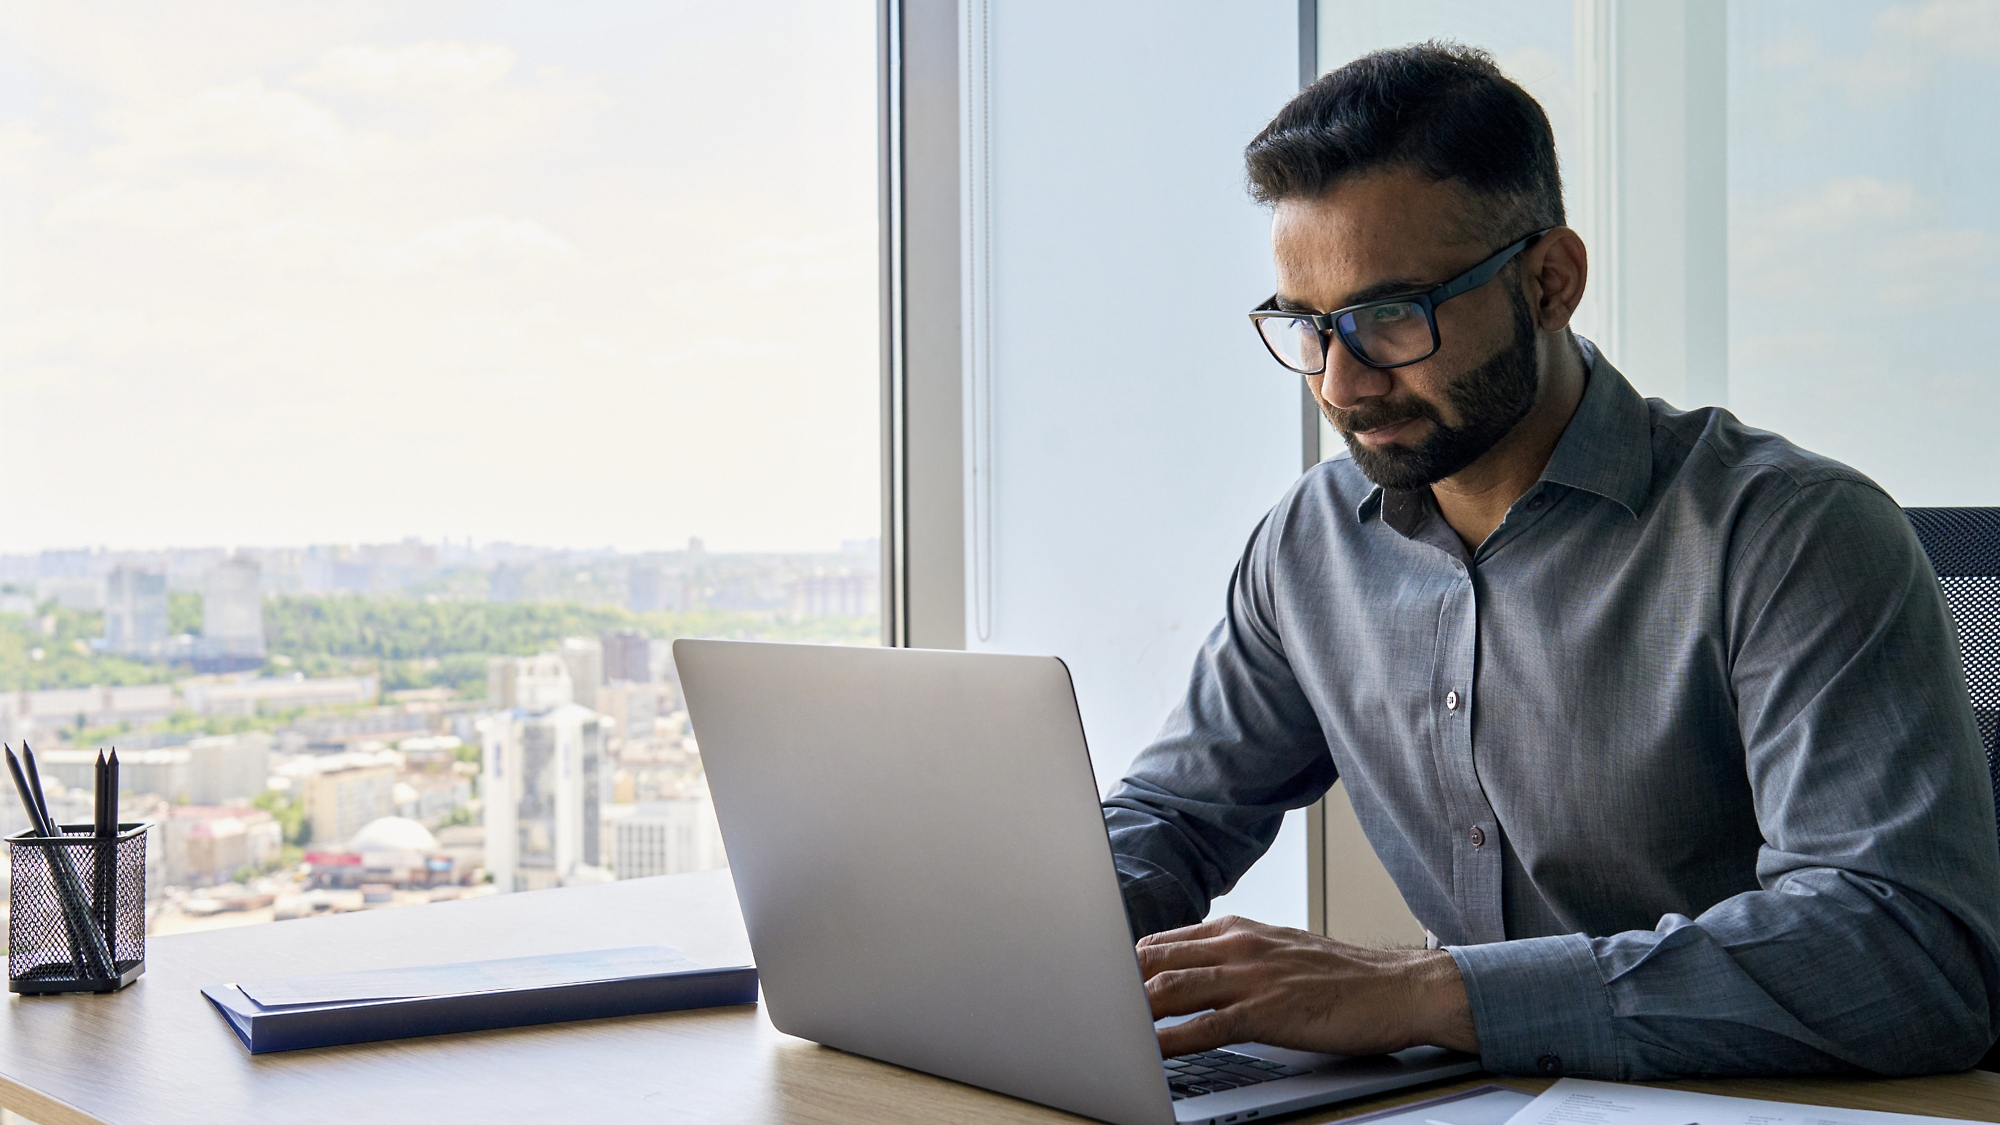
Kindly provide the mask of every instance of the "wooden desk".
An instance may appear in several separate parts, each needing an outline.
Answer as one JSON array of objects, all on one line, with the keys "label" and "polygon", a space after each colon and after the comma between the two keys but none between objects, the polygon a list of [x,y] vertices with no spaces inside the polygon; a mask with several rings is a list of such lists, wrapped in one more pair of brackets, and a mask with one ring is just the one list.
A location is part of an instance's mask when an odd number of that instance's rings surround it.
[{"label": "wooden desk", "polygon": [[[355,969],[667,942],[704,961],[748,960],[747,945],[727,872],[711,872],[188,934],[150,942],[147,976],[115,996],[10,997],[0,1028],[0,1104],[40,1125],[221,1123],[528,1122],[773,1122],[796,1123],[1078,1122],[1081,1118],[792,1039],[773,1030],[759,1007],[747,1006],[252,1056],[197,991],[204,984],[317,970]],[[2000,1074],[1974,1073],[1916,1080],[1823,1079],[1685,1083],[1688,1088],[1749,1096],[2000,1121]],[[1296,1120],[1323,1122],[1479,1083],[1461,1082],[1375,1099]],[[1501,1080],[1531,1092],[1546,1082]]]}]

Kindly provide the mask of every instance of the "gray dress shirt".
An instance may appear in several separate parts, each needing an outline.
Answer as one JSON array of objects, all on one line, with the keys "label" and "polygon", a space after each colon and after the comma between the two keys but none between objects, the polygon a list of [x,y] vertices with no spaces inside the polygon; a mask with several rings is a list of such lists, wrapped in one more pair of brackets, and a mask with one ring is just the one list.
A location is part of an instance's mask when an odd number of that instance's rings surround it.
[{"label": "gray dress shirt", "polygon": [[1256,529],[1231,581],[1224,618],[1200,649],[1185,698],[1104,805],[1129,912],[1139,934],[1192,923],[1271,845],[1284,811],[1309,805],[1341,777],[1366,835],[1418,919],[1457,959],[1489,1071],[1617,1077],[1863,1070],[1910,1074],[1971,1066],[2000,1033],[2000,861],[1991,791],[1950,619],[1933,572],[1898,505],[1866,477],[1712,408],[1683,412],[1641,397],[1609,363],[1595,359],[1583,400],[1542,475],[1486,541],[1468,552],[1425,490],[1383,491],[1343,456],[1307,472]]}]

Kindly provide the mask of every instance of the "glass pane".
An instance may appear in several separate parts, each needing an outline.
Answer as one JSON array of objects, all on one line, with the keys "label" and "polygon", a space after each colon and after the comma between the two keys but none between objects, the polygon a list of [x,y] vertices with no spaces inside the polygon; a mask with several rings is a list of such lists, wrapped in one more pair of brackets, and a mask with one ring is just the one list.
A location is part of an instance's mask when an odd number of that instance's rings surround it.
[{"label": "glass pane", "polygon": [[1260,319],[1256,323],[1265,340],[1279,360],[1296,371],[1305,372],[1319,369],[1323,359],[1320,334],[1310,321],[1295,318],[1273,317]]},{"label": "glass pane", "polygon": [[1993,185],[2000,180],[2000,127],[1985,109],[2000,99],[2000,9],[1984,4],[1895,4],[1871,0],[1760,0],[1729,5],[1730,403],[1746,419],[1869,473],[1904,505],[1991,505],[2000,473],[2000,378],[1993,358],[2000,353],[2000,222]]},{"label": "glass pane", "polygon": [[[873,643],[880,637],[874,5],[791,0],[749,7],[678,2],[362,6],[247,0],[221,14],[128,1],[89,6],[23,0],[0,9],[0,397],[9,443],[0,598],[0,735],[40,751],[59,817],[89,819],[89,754],[110,743],[124,751],[125,818],[159,821],[169,929],[718,865],[723,859],[666,645],[683,634]],[[22,826],[12,798],[0,801],[0,831]]]},{"label": "glass pane", "polygon": [[[1434,39],[1450,40],[1488,50],[1502,70],[1539,101],[1550,120],[1560,158],[1575,152],[1576,104],[1573,0],[1373,0],[1321,0],[1319,7],[1319,64],[1323,73],[1370,51]],[[1572,189],[1567,161],[1564,165],[1566,200]]]}]

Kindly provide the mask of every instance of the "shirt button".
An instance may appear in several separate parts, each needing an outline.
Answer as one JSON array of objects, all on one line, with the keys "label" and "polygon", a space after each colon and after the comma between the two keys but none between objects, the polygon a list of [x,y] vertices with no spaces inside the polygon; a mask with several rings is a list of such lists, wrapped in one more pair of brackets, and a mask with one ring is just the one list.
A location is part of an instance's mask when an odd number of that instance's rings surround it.
[{"label": "shirt button", "polygon": [[1545,507],[1547,503],[1547,498],[1542,495],[1538,495],[1528,503],[1528,509],[1532,511],[1538,511]]},{"label": "shirt button", "polygon": [[1552,1077],[1560,1077],[1563,1072],[1563,1065],[1560,1057],[1551,1053],[1541,1056],[1536,1062],[1536,1068],[1542,1075]]},{"label": "shirt button", "polygon": [[1482,848],[1485,841],[1485,835],[1482,828],[1478,826],[1473,826],[1469,832],[1469,838],[1471,845],[1475,848]]},{"label": "shirt button", "polygon": [[1455,690],[1448,692],[1445,698],[1445,704],[1449,710],[1455,710],[1459,707],[1460,699],[1459,694]]}]

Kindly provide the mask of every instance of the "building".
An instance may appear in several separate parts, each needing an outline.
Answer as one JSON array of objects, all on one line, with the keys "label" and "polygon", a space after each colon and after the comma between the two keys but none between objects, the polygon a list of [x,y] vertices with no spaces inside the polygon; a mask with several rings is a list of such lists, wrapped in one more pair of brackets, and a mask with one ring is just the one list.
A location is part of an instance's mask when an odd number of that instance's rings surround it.
[{"label": "building", "polygon": [[218,562],[204,578],[203,611],[203,633],[193,655],[196,669],[205,672],[227,672],[262,667],[265,651],[261,617],[262,599],[259,563],[249,558],[238,556]]},{"label": "building", "polygon": [[652,640],[637,631],[624,630],[602,635],[600,641],[603,657],[603,682],[607,684],[628,683],[648,683],[652,681]]},{"label": "building", "polygon": [[791,594],[791,614],[795,617],[848,616],[880,616],[880,575],[874,571],[830,570],[821,569],[793,580]]},{"label": "building", "polygon": [[[485,717],[478,725],[482,741],[483,771],[481,781],[485,835],[485,864],[500,892],[531,890],[560,885],[577,875],[580,868],[602,866],[601,817],[609,771],[603,765],[603,726],[597,712],[565,700],[537,711],[521,707]],[[548,697],[533,698],[531,677],[521,677],[521,700],[547,704]]]},{"label": "building", "polygon": [[[263,732],[246,733],[198,738],[173,751],[187,755],[184,800],[197,805],[246,805],[267,789],[271,775],[269,759],[273,743],[272,735]],[[124,756],[121,752],[121,782]]]},{"label": "building", "polygon": [[638,739],[650,737],[655,733],[656,721],[660,714],[660,689],[652,684],[619,682],[605,685],[598,690],[598,711],[604,717],[607,737]]},{"label": "building", "polygon": [[167,575],[121,565],[112,570],[105,580],[104,646],[109,653],[151,658],[163,653],[169,634]]},{"label": "building", "polygon": [[697,795],[668,800],[644,802],[611,821],[613,840],[613,869],[618,880],[713,869],[727,865],[712,804],[705,792]]},{"label": "building", "polygon": [[166,809],[158,837],[164,854],[163,878],[173,886],[202,886],[232,881],[244,868],[260,871],[278,859],[282,843],[282,828],[268,811],[251,807],[176,806]]},{"label": "building", "polygon": [[191,681],[182,684],[182,700],[188,709],[202,715],[245,716],[304,708],[321,708],[376,704],[380,684],[375,676],[309,678],[295,674],[286,678],[234,679],[207,682]]},{"label": "building", "polygon": [[398,816],[389,816],[370,821],[341,847],[309,851],[304,858],[311,869],[315,888],[349,888],[367,884],[385,884],[399,888],[426,887],[454,882],[458,873],[453,856],[441,846],[429,830],[417,822]]},{"label": "building", "polygon": [[[268,787],[271,736],[261,731],[196,739],[178,747],[159,749],[130,749],[118,751],[121,794],[133,798],[149,796],[176,805],[227,807],[246,805]],[[94,785],[94,768],[98,750],[57,748],[37,752],[39,772],[73,790],[89,792]]]},{"label": "building", "polygon": [[686,609],[689,601],[686,584],[678,572],[656,565],[635,563],[627,572],[627,607],[634,612],[643,613],[664,611],[681,612]]},{"label": "building", "polygon": [[493,657],[488,660],[488,706],[494,710],[540,712],[575,700],[569,666],[557,654],[545,653],[529,657]]},{"label": "building", "polygon": [[54,601],[64,608],[86,612],[102,609],[104,605],[105,589],[104,582],[98,577],[81,574],[46,577],[36,581],[36,596],[39,601]]},{"label": "building", "polygon": [[367,823],[392,814],[398,769],[392,764],[349,765],[306,773],[300,780],[305,814],[313,843],[319,846],[345,844]]},{"label": "building", "polygon": [[101,726],[124,722],[140,725],[168,717],[175,710],[174,689],[168,683],[111,687],[97,686],[0,693],[0,739],[11,741],[34,738],[36,730],[82,725]]},{"label": "building", "polygon": [[573,701],[585,707],[596,708],[597,687],[605,682],[605,656],[601,642],[595,638],[570,637],[562,639],[559,649],[559,655],[570,673]]}]

